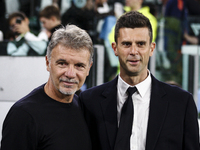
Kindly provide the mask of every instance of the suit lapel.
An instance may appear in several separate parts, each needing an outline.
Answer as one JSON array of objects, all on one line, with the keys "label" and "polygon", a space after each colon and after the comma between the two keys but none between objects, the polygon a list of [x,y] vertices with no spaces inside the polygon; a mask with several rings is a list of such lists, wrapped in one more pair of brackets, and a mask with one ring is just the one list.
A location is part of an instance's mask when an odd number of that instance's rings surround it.
[{"label": "suit lapel", "polygon": [[165,118],[167,113],[168,107],[168,101],[164,100],[163,97],[166,93],[160,84],[161,83],[152,76],[152,90],[151,94],[150,103],[149,117],[147,131],[146,146],[146,150],[152,150],[154,149],[159,136],[161,131],[161,129],[164,123]]},{"label": "suit lapel", "polygon": [[117,132],[118,127],[117,120],[117,83],[118,77],[117,77],[112,81],[111,81],[107,88],[106,88],[102,94],[105,98],[105,99],[101,101],[101,106],[104,118],[107,131],[108,136],[111,149],[113,149],[115,142],[115,140]]}]

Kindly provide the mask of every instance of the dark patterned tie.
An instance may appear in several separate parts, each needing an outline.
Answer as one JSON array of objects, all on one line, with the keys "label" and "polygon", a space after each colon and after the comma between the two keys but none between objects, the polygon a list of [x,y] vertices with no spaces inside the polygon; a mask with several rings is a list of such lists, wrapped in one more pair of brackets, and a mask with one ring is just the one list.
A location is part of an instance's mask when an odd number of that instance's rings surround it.
[{"label": "dark patterned tie", "polygon": [[117,135],[115,146],[115,150],[130,150],[130,137],[132,133],[133,117],[133,106],[132,97],[133,93],[137,91],[137,88],[135,87],[129,87],[127,91],[128,93],[128,97],[124,104],[122,108],[120,121],[118,130]]}]

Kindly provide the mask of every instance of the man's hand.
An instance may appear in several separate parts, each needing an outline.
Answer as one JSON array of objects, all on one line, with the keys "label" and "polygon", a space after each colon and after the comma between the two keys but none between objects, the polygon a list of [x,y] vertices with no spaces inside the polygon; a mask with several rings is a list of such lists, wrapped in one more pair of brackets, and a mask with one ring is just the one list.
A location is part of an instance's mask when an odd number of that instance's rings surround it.
[{"label": "man's hand", "polygon": [[29,26],[29,21],[27,17],[26,19],[21,21],[21,24],[16,24],[15,27],[15,31],[21,34],[25,34],[30,31]]}]

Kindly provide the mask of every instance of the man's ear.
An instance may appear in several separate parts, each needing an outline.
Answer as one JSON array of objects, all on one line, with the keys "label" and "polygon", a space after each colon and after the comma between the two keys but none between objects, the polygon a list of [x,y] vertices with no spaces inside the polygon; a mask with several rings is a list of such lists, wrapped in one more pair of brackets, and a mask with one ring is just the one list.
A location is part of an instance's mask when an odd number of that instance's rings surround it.
[{"label": "man's ear", "polygon": [[113,42],[112,45],[113,51],[114,49],[115,56],[118,56],[117,46],[116,42]]},{"label": "man's ear", "polygon": [[156,43],[154,42],[152,42],[150,46],[150,52],[149,56],[151,57],[152,56],[156,46]]},{"label": "man's ear", "polygon": [[50,69],[50,63],[47,56],[45,56],[46,64],[47,71],[51,70]]},{"label": "man's ear", "polygon": [[87,72],[87,77],[89,74],[89,72],[93,64],[93,61],[91,61],[89,68]]}]

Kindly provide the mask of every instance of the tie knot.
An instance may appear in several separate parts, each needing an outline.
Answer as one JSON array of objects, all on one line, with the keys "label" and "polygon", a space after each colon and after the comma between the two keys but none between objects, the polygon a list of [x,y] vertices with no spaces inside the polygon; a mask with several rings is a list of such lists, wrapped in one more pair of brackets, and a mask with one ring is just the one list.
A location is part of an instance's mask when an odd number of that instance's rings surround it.
[{"label": "tie knot", "polygon": [[135,87],[129,87],[127,90],[128,94],[130,95],[134,94],[137,90],[137,88]]}]

